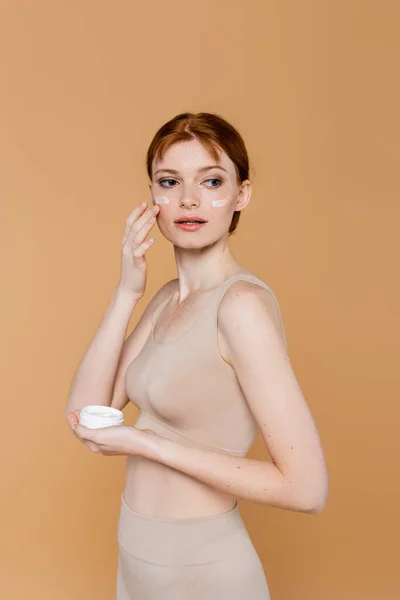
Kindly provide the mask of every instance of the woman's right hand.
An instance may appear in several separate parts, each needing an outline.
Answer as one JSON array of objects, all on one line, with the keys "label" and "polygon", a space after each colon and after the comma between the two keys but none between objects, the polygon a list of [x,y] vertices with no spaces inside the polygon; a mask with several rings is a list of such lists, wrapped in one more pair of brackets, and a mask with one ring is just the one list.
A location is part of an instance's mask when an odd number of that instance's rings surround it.
[{"label": "woman's right hand", "polygon": [[126,221],[124,235],[122,242],[121,275],[118,289],[127,291],[131,294],[138,300],[144,295],[147,278],[147,264],[145,253],[155,240],[153,238],[146,240],[147,235],[156,222],[156,216],[159,211],[158,204],[148,208],[145,202],[136,207],[128,217]]}]

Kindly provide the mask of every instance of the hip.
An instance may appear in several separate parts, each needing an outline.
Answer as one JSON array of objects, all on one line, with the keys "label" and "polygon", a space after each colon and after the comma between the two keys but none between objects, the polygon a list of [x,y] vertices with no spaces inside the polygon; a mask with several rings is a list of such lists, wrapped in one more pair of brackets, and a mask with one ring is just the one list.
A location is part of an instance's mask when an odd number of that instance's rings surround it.
[{"label": "hip", "polygon": [[210,600],[219,600],[223,597],[228,597],[232,600],[266,600],[270,598],[267,580],[260,560],[246,529],[237,504],[230,510],[215,516],[177,519],[149,517],[136,513],[126,503],[122,493],[118,532],[118,559],[117,600],[132,600],[138,598],[149,600],[184,600],[191,598]]}]

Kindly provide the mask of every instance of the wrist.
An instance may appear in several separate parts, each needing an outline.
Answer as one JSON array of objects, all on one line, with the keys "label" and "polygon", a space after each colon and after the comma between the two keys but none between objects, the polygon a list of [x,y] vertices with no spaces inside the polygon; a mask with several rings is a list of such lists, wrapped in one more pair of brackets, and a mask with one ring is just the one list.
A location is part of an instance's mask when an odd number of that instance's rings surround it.
[{"label": "wrist", "polygon": [[134,428],[140,437],[141,452],[140,453],[143,457],[153,461],[162,463],[166,453],[172,441],[150,430],[146,429],[143,430]]},{"label": "wrist", "polygon": [[122,287],[118,285],[116,289],[114,294],[116,299],[119,300],[126,302],[129,302],[136,305],[140,298],[137,297],[134,292],[126,288],[122,288]]}]

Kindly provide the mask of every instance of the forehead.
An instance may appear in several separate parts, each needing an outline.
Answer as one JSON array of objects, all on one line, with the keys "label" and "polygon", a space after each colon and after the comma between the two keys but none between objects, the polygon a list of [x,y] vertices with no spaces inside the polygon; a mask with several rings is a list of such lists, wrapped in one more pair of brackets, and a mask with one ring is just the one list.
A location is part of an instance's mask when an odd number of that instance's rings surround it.
[{"label": "forehead", "polygon": [[174,169],[182,173],[196,171],[200,167],[211,165],[219,165],[225,169],[230,174],[235,175],[235,168],[233,163],[226,153],[218,148],[217,151],[219,158],[217,162],[209,153],[207,149],[203,146],[199,140],[186,141],[178,142],[169,147],[164,153],[162,160],[158,159],[153,161],[153,174],[157,170],[162,168],[169,169]]}]

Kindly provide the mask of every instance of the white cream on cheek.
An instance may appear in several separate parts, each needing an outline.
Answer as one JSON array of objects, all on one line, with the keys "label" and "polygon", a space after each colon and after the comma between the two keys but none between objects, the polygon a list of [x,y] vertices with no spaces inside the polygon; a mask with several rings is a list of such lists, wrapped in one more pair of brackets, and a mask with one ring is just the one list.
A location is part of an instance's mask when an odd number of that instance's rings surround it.
[{"label": "white cream on cheek", "polygon": [[225,205],[227,203],[227,199],[221,199],[219,200],[213,200],[212,202],[212,206],[216,207],[220,207]]},{"label": "white cream on cheek", "polygon": [[[157,196],[154,200],[154,204],[169,204],[169,199],[165,196]],[[228,200],[226,199],[220,199],[218,200],[213,200],[212,202],[212,206],[217,207],[221,207],[227,204]]]},{"label": "white cream on cheek", "polygon": [[155,198],[154,203],[157,204],[169,204],[169,199],[165,196],[159,196]]}]

